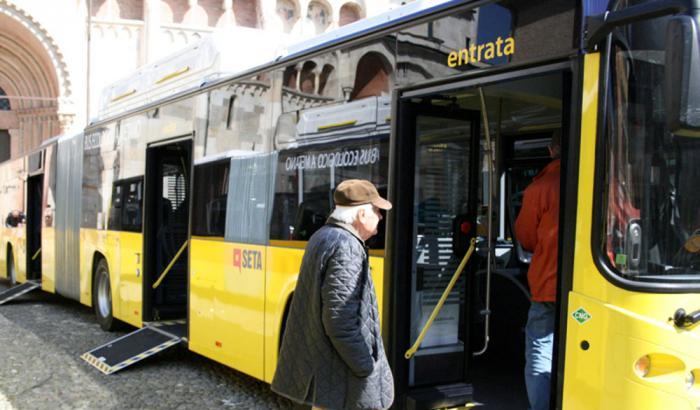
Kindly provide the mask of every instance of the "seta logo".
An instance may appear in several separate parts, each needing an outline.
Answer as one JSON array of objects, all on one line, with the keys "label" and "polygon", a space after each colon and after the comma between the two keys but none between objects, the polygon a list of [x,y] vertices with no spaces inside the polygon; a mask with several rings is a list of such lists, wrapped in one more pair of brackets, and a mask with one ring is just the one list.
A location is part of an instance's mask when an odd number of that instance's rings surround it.
[{"label": "seta logo", "polygon": [[262,270],[262,253],[257,250],[250,250],[246,249],[234,248],[233,253],[233,266],[236,267],[241,271],[243,269]]}]

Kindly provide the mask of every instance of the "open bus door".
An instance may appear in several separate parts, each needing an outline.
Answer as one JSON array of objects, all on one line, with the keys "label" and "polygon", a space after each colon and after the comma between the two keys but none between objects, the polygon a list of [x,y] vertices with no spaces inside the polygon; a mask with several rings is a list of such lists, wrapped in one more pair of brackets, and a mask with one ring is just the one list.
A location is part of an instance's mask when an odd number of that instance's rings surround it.
[{"label": "open bus door", "polygon": [[44,186],[43,181],[43,173],[28,177],[26,231],[27,245],[27,260],[26,264],[27,268],[27,280],[41,280],[41,274],[42,260],[41,256],[42,246],[42,206],[43,190]]},{"label": "open bus door", "polygon": [[467,378],[473,348],[468,323],[472,287],[474,263],[470,263],[452,291],[420,348],[410,360],[403,359],[403,351],[416,339],[460,262],[470,238],[476,234],[476,219],[480,126],[479,111],[463,109],[452,101],[429,95],[419,98],[402,99],[399,103],[399,141],[395,147],[395,166],[405,171],[396,173],[395,187],[403,187],[395,193],[394,238],[406,238],[393,244],[389,255],[394,273],[393,294],[390,298],[394,314],[390,321],[394,326],[389,332],[395,357],[400,356],[393,364],[398,392],[398,408],[448,407],[472,401],[472,390]]},{"label": "open bus door", "polygon": [[[403,91],[398,100],[398,123],[392,146],[392,172],[390,186],[400,188],[389,194],[396,208],[390,213],[388,253],[390,276],[388,300],[389,328],[385,327],[397,388],[396,408],[425,409],[456,407],[480,402],[495,408],[527,408],[524,375],[524,331],[530,300],[526,277],[530,257],[519,248],[513,229],[523,190],[542,167],[551,161],[547,148],[554,133],[566,128],[568,103],[565,90],[571,86],[567,63],[557,63],[525,71],[514,72],[495,81],[494,77]],[[449,293],[445,293],[470,247],[474,243],[474,252]],[[428,319],[441,298],[445,301],[430,327],[424,332]],[[425,336],[411,358],[412,347],[423,332]]]},{"label": "open bus door", "polygon": [[[137,312],[141,309],[144,327],[85,353],[80,357],[105,374],[112,374],[159,352],[185,342],[187,335],[189,237],[192,142],[188,137],[179,140],[153,144],[147,149],[145,182],[139,177],[120,181],[114,188],[119,197],[121,213],[121,265],[122,273],[120,290],[128,309]],[[140,216],[140,203],[144,199],[143,225]]]}]

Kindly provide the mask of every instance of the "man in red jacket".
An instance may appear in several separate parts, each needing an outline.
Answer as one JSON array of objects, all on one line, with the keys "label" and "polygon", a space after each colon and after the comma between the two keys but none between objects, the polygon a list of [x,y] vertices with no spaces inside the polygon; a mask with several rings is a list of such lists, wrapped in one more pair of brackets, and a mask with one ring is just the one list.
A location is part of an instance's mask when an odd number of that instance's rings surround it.
[{"label": "man in red jacket", "polygon": [[559,206],[560,192],[560,130],[553,133],[549,149],[550,155],[553,159],[533,180],[524,193],[523,204],[515,224],[516,237],[524,249],[533,253],[527,275],[531,294],[531,305],[525,330],[525,380],[531,410],[549,409],[553,341],[556,307],[558,241]]}]

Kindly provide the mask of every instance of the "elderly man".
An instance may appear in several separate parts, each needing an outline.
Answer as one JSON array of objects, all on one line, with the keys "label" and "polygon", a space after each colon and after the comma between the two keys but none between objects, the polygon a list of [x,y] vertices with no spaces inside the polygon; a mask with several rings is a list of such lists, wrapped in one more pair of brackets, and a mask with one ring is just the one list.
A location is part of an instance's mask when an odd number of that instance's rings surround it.
[{"label": "elderly man", "polygon": [[391,210],[392,204],[381,197],[372,183],[365,180],[347,180],[339,184],[334,194],[335,208],[326,224],[310,237],[302,262],[301,269],[286,325],[277,367],[272,384],[272,390],[295,401],[321,409],[385,409],[393,403],[393,378],[385,354],[380,332],[376,295],[369,269],[368,251],[364,241],[377,234],[377,226],[382,217],[380,210]]}]

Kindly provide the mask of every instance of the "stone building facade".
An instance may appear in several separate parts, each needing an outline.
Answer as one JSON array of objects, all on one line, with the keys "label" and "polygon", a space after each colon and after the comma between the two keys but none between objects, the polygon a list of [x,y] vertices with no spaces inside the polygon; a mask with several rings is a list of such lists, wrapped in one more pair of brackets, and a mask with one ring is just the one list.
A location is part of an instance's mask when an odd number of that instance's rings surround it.
[{"label": "stone building facade", "polygon": [[[101,89],[146,64],[151,63],[199,39],[208,33],[227,27],[246,27],[302,40],[399,6],[406,0],[51,0],[0,0],[0,161],[26,154],[50,137],[84,127],[95,114]],[[304,76],[304,67],[300,67],[300,77],[294,76],[300,88],[307,89],[330,86],[318,81],[309,82]],[[321,78],[324,65],[319,62],[312,70]],[[255,41],[250,38],[235,38],[231,41]]]}]

